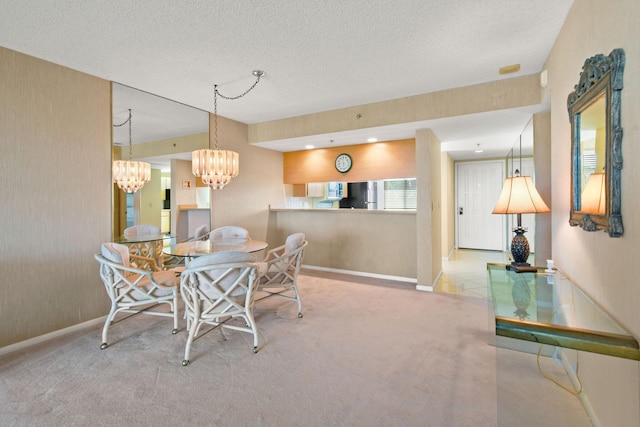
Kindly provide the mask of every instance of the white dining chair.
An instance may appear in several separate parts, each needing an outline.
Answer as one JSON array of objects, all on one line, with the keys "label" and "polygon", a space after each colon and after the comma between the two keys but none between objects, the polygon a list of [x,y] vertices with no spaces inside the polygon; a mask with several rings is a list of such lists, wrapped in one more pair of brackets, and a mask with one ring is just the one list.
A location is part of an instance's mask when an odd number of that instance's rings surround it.
[{"label": "white dining chair", "polygon": [[125,238],[130,238],[150,236],[161,236],[161,228],[153,225],[143,224],[139,224],[141,225],[136,225],[125,228],[123,234]]},{"label": "white dining chair", "polygon": [[[111,302],[111,307],[103,326],[101,349],[109,347],[107,337],[110,326],[122,320],[129,319],[131,315],[115,321],[116,316],[120,313],[139,313],[173,318],[173,334],[178,333],[178,292],[179,278],[173,270],[152,271],[133,267],[130,262],[141,257],[130,254],[128,246],[116,243],[104,243],[101,247],[101,253],[96,254],[95,258],[100,264],[100,275]],[[161,309],[168,306],[168,310]]]},{"label": "white dining chair", "polygon": [[200,226],[195,229],[193,238],[189,240],[194,241],[198,241],[202,240],[203,241],[209,239],[209,226],[205,224]]},{"label": "white dining chair", "polygon": [[250,240],[249,231],[239,226],[223,226],[213,230],[209,235],[209,239],[212,241],[219,241],[242,240]]},{"label": "white dining chair", "polygon": [[[205,333],[198,335],[201,327],[206,324],[215,328],[220,327],[249,333],[253,334],[253,353],[258,352],[258,340],[257,327],[253,315],[253,308],[257,275],[254,255],[244,252],[221,252],[198,257],[189,262],[188,267],[181,273],[180,291],[185,307],[185,315],[187,322],[188,335],[183,362],[183,366],[187,366],[190,362],[190,352],[192,343]],[[240,318],[245,321],[243,326],[232,322],[233,318]]]},{"label": "white dining chair", "polygon": [[257,291],[265,295],[255,301],[257,302],[273,296],[285,299],[291,301],[296,301],[298,306],[298,317],[302,318],[302,304],[299,291],[297,285],[298,274],[303,261],[304,250],[308,244],[303,233],[294,233],[287,237],[285,244],[276,248],[269,250],[263,261],[257,263],[258,269],[258,282]]}]

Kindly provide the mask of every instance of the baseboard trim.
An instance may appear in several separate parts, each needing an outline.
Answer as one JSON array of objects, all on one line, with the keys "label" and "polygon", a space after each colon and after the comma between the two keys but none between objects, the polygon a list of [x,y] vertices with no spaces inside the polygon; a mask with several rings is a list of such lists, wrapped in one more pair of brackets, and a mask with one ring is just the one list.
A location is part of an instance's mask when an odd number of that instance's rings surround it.
[{"label": "baseboard trim", "polygon": [[384,275],[372,273],[356,271],[338,269],[316,266],[308,265],[304,264],[301,268],[306,269],[331,272],[343,274],[347,274],[357,276],[367,277],[380,279],[404,282],[416,284],[418,279],[414,278],[411,278],[399,276]]},{"label": "baseboard trim", "polygon": [[451,258],[453,254],[456,249],[456,247],[453,247],[447,256],[443,256],[442,259],[443,262],[448,262]]},{"label": "baseboard trim", "polygon": [[440,279],[443,273],[443,272],[441,269],[437,276],[432,285],[422,285],[418,284],[416,287],[416,290],[430,292],[435,292],[435,290]]},{"label": "baseboard trim", "polygon": [[0,347],[0,356],[2,356],[28,348],[35,345],[61,337],[96,325],[103,324],[107,316],[106,315],[99,318],[94,319],[74,325],[26,340],[2,347]]}]

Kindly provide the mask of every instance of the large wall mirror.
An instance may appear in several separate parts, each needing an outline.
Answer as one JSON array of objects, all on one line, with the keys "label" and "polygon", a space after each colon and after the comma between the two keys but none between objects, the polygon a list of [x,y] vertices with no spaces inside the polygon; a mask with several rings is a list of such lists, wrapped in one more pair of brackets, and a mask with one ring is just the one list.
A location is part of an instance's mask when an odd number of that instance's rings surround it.
[{"label": "large wall mirror", "polygon": [[584,64],[578,84],[568,98],[568,110],[572,128],[572,171],[570,224],[591,231],[602,230],[608,232],[611,237],[620,237],[623,233],[621,206],[622,132],[620,115],[625,55],[623,49],[615,49],[607,56],[600,54],[587,59]]},{"label": "large wall mirror", "polygon": [[[139,224],[148,224],[160,227],[163,233],[174,234],[176,228],[177,204],[196,204],[201,189],[195,186],[196,179],[190,172],[191,150],[208,147],[209,141],[209,113],[187,105],[117,83],[112,83],[113,158],[129,159],[129,126],[116,126],[127,120],[130,108],[132,116],[131,123],[132,159],[149,162],[151,166],[151,180],[135,193],[125,193],[114,185],[113,211],[113,232],[114,238],[120,237],[126,227]],[[181,184],[185,178],[195,185],[184,191],[181,185],[175,185],[176,181]],[[207,188],[201,192],[204,197],[210,195]],[[188,165],[176,170],[177,163]]]}]

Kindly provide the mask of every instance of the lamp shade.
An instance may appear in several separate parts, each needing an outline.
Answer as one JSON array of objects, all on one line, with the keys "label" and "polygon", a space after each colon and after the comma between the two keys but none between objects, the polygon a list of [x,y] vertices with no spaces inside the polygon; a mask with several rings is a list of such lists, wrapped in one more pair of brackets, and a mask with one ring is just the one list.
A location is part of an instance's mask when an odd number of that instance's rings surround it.
[{"label": "lamp shade", "polygon": [[537,191],[532,181],[530,176],[515,176],[505,180],[501,194],[492,214],[515,214],[551,212]]},{"label": "lamp shade", "polygon": [[590,175],[584,190],[581,195],[581,207],[580,211],[586,213],[591,213],[600,215],[604,215],[606,211],[606,203],[605,184],[604,173],[594,173]]}]

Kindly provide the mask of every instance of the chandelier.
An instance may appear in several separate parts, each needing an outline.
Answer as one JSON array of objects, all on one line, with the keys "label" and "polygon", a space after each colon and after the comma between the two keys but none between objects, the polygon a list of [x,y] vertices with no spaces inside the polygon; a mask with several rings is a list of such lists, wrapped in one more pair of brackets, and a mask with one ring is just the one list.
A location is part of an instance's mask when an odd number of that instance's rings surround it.
[{"label": "chandelier", "polygon": [[240,95],[233,97],[223,96],[218,90],[216,85],[214,85],[214,148],[196,150],[192,152],[192,172],[197,177],[201,177],[202,181],[214,190],[221,189],[239,174],[239,153],[227,150],[221,150],[218,148],[217,109],[217,97],[219,96],[228,100],[233,100],[241,98],[250,92],[258,83],[265,74],[265,72],[260,70],[256,70],[251,73],[256,77],[256,80],[250,88]]},{"label": "chandelier", "polygon": [[118,186],[121,189],[127,193],[134,193],[144,186],[145,183],[150,181],[151,177],[150,163],[132,160],[132,134],[131,130],[132,114],[131,109],[129,109],[129,116],[126,121],[118,125],[114,125],[114,127],[119,127],[129,123],[129,160],[117,160],[113,162],[112,174],[113,180]]}]

